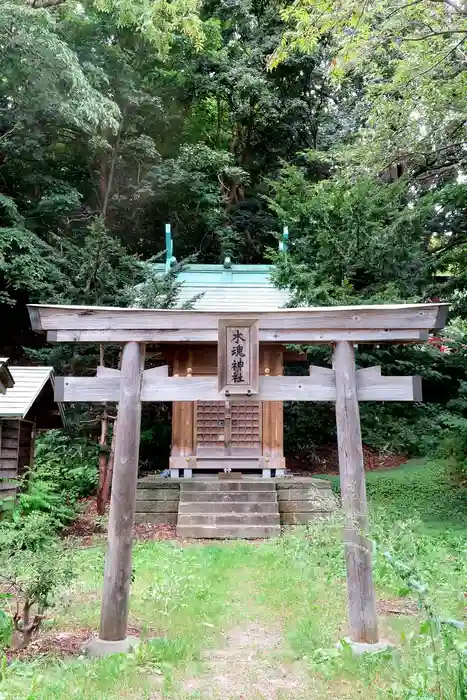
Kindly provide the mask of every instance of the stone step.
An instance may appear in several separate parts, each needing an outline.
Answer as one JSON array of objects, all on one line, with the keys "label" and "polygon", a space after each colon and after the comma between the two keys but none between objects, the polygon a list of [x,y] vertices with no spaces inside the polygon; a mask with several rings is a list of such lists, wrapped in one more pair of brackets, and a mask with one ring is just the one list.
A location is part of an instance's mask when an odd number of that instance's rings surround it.
[{"label": "stone step", "polygon": [[177,536],[182,538],[205,539],[263,539],[280,536],[280,525],[223,525],[217,525],[213,526],[207,525],[177,525]]},{"label": "stone step", "polygon": [[196,501],[180,502],[179,509],[179,515],[196,514],[214,514],[216,515],[233,513],[244,514],[278,514],[278,509],[277,502],[273,500],[269,501],[242,501],[238,502],[208,501]]},{"label": "stone step", "polygon": [[138,488],[147,489],[161,489],[175,492],[176,494],[180,488],[180,480],[162,479],[158,474],[153,476],[145,477],[138,480],[137,485]]},{"label": "stone step", "polygon": [[262,502],[277,503],[277,496],[275,491],[215,491],[211,492],[207,491],[202,491],[184,490],[181,494],[180,499],[182,503],[196,502],[200,501],[212,503],[225,503],[248,502]]},{"label": "stone step", "polygon": [[213,526],[214,527],[225,525],[229,525],[246,526],[255,525],[272,526],[281,524],[278,512],[274,514],[269,513],[267,514],[232,513],[224,514],[213,514],[209,513],[199,514],[178,514],[178,526],[197,525]]},{"label": "stone step", "polygon": [[174,500],[170,501],[160,501],[148,499],[149,500],[136,500],[136,508],[135,512],[141,513],[148,512],[157,512],[161,513],[178,512],[179,506],[179,502]]},{"label": "stone step", "polygon": [[276,491],[276,483],[265,480],[238,480],[232,481],[219,479],[218,481],[212,480],[204,480],[196,479],[188,479],[180,484],[180,489],[182,494],[195,491],[200,492],[204,491],[213,492],[217,492],[221,491],[228,492],[243,491],[241,492],[252,491]]},{"label": "stone step", "polygon": [[177,512],[162,513],[154,512],[136,512],[135,517],[135,524],[153,524],[157,525],[161,524],[168,525],[176,525],[178,516]]},{"label": "stone step", "polygon": [[144,488],[138,487],[136,494],[137,500],[151,500],[178,501],[180,496],[179,490],[154,488]]}]

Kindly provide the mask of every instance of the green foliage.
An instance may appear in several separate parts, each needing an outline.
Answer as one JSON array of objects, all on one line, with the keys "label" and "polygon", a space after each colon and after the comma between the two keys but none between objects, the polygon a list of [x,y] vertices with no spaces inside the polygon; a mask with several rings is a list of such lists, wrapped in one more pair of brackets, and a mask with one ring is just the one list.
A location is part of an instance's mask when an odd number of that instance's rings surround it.
[{"label": "green foliage", "polygon": [[[365,113],[366,128],[360,135],[357,151],[360,165],[370,164],[376,168],[382,169],[393,163],[402,163],[430,177],[447,168],[455,170],[457,163],[466,163],[460,146],[465,136],[463,96],[466,80],[463,46],[466,38],[465,5],[455,2],[439,3],[423,0],[395,5],[389,0],[367,2],[363,5],[357,0],[345,0],[332,7],[323,0],[283,5],[282,16],[288,25],[276,54],[276,61],[288,55],[291,47],[313,53],[322,42],[329,42],[333,56],[327,68],[337,82],[346,79],[347,74],[359,74],[366,87],[362,108]],[[443,113],[442,125],[438,118]]]},{"label": "green foliage", "polygon": [[[287,530],[280,538],[253,544],[242,542],[184,547],[165,542],[140,542],[134,546],[134,582],[132,586],[132,616],[151,639],[133,654],[82,663],[81,659],[62,662],[50,657],[0,668],[0,690],[9,698],[24,697],[31,687],[37,700],[49,700],[74,694],[79,700],[89,700],[100,693],[113,700],[124,694],[154,695],[154,678],[160,678],[166,693],[177,694],[185,677],[203,683],[211,690],[219,676],[197,664],[214,648],[219,649],[219,636],[233,635],[235,639],[227,665],[249,670],[241,680],[241,693],[256,692],[259,678],[271,672],[271,648],[274,643],[274,668],[303,695],[323,699],[343,693],[352,700],[364,694],[371,700],[421,698],[463,700],[465,632],[453,623],[462,619],[467,561],[465,557],[465,523],[458,520],[459,502],[449,500],[457,491],[441,464],[426,463],[370,475],[371,535],[375,544],[375,577],[381,606],[381,631],[398,644],[393,653],[355,658],[345,644],[339,651],[335,644],[345,632],[346,608],[345,563],[342,550],[342,517],[311,523],[308,527]],[[54,608],[54,625],[59,629],[95,627],[99,619],[98,599],[103,577],[103,551],[97,547],[78,550],[73,561],[78,584],[67,591],[66,604]],[[434,515],[443,489],[448,495],[439,513],[438,527],[428,527],[419,519],[422,506]],[[265,645],[259,663],[256,645],[264,634]],[[400,614],[384,613],[393,606]],[[159,635],[152,640],[155,624]],[[256,648],[250,657],[248,645]]]},{"label": "green foliage", "polygon": [[343,177],[317,182],[310,180],[305,169],[291,165],[284,167],[279,178],[271,184],[272,191],[271,206],[281,219],[294,225],[298,235],[293,237],[293,252],[289,255],[276,254],[274,258],[277,264],[276,282],[283,287],[291,286],[294,293],[293,305],[326,305],[352,303],[380,303],[419,299],[430,275],[429,258],[426,244],[421,233],[423,223],[419,209],[409,208],[406,182],[387,185],[370,178],[362,178],[355,182]]},{"label": "green foliage", "polygon": [[51,430],[38,437],[34,469],[30,477],[33,485],[37,482],[47,486],[71,502],[89,495],[93,492],[97,484],[97,468],[98,446],[85,438],[70,436],[60,430]]},{"label": "green foliage", "polygon": [[57,26],[51,13],[44,10],[35,10],[20,3],[5,2],[0,20],[0,41],[2,61],[2,74],[0,84],[1,115],[7,116],[7,102],[10,112],[7,125],[15,115],[18,121],[11,128],[20,132],[25,125],[25,117],[39,120],[50,118],[59,123],[64,123],[72,127],[92,132],[96,128],[116,128],[118,117],[118,108],[113,102],[94,89],[87,79],[75,53],[57,34]]},{"label": "green foliage", "polygon": [[24,479],[21,492],[13,509],[5,513],[0,523],[0,585],[9,591],[9,596],[0,599],[0,645],[9,644],[12,631],[20,639],[19,644],[26,646],[38,631],[45,613],[53,604],[60,589],[71,581],[76,572],[69,553],[58,537],[61,530],[72,521],[76,514],[76,500],[94,490],[97,479],[97,448],[83,439],[72,439],[57,430],[46,433],[38,437],[35,470]]},{"label": "green foliage", "polygon": [[176,0],[172,3],[165,0],[158,0],[154,2],[147,0],[94,0],[93,4],[99,11],[116,14],[119,26],[129,26],[133,30],[142,32],[161,55],[167,54],[171,47],[177,34],[183,34],[190,38],[197,47],[201,47],[203,39],[203,32],[198,13],[199,7],[199,0]]},{"label": "green foliage", "polygon": [[[157,279],[147,266],[164,248],[163,224],[171,220],[177,259],[216,262],[229,255],[234,262],[264,262],[283,223],[291,229],[289,253],[269,255],[277,265],[276,284],[292,287],[292,304],[332,304],[424,301],[437,295],[451,302],[460,322],[467,317],[465,139],[463,105],[465,70],[461,41],[465,36],[465,8],[422,0],[394,7],[389,1],[360,3],[344,0],[331,8],[320,0],[288,4],[210,1],[91,0],[84,2],[7,1],[0,23],[0,171],[0,301],[6,314],[4,354],[19,359],[25,346],[34,362],[51,362],[60,371],[86,375],[97,363],[97,346],[40,348],[41,340],[30,332],[24,303],[41,302],[171,307],[177,299],[176,269]],[[362,406],[364,437],[371,447],[411,454],[444,453],[461,465],[463,422],[467,415],[461,391],[466,380],[462,335],[448,361],[415,348],[389,355],[370,347],[361,366],[380,363],[384,373],[423,374],[426,406]],[[328,406],[287,406],[287,451],[304,451],[333,438],[333,419]],[[108,348],[105,361],[117,367],[119,350]]]},{"label": "green foliage", "polygon": [[39,436],[36,445],[36,456],[34,468],[23,480],[20,493],[14,508],[6,513],[0,524],[0,538],[5,548],[24,550],[39,552],[53,542],[56,535],[75,518],[78,500],[94,492],[97,484],[98,462],[98,445],[83,438],[70,436],[60,430],[51,430]]},{"label": "green foliage", "polygon": [[[47,526],[46,522],[37,521],[33,526],[30,520],[27,526],[30,535],[34,528],[37,536],[27,541],[10,537],[10,532],[1,525],[0,530],[0,557],[1,567],[0,580],[3,586],[8,588],[9,596],[0,600],[0,606],[3,602],[6,609],[0,611],[0,619],[4,635],[0,642],[9,643],[12,631],[19,639],[17,645],[26,646],[38,632],[45,613],[54,603],[60,589],[69,584],[75,575],[72,559],[62,544],[51,535],[45,535],[39,540],[38,532],[41,527]],[[11,625],[6,623],[6,610],[10,610],[10,599],[17,611],[10,614]],[[34,544],[33,548],[28,548],[28,544]]]},{"label": "green foliage", "polygon": [[[467,511],[466,488],[458,488],[453,476],[451,466],[447,461],[438,460],[431,462],[410,462],[398,469],[378,473],[372,472],[366,474],[367,492],[370,503],[375,509],[379,517],[385,516],[384,523],[390,527],[389,523],[404,513],[410,514],[410,517],[421,519],[427,525],[436,525],[442,529],[455,528],[465,528],[467,524]],[[401,547],[406,546],[401,541]]]}]

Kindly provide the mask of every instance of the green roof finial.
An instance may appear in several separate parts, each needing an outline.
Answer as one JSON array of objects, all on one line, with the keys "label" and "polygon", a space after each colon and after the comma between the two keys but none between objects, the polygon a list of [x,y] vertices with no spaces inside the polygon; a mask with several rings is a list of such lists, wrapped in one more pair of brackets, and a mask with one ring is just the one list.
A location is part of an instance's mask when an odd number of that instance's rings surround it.
[{"label": "green roof finial", "polygon": [[165,226],[165,233],[166,255],[166,272],[169,272],[172,266],[176,263],[176,259],[173,255],[173,241],[171,233],[171,224],[167,223]]},{"label": "green roof finial", "polygon": [[288,226],[284,226],[282,236],[279,242],[279,251],[281,252],[285,252],[288,250],[289,240],[289,231]]}]

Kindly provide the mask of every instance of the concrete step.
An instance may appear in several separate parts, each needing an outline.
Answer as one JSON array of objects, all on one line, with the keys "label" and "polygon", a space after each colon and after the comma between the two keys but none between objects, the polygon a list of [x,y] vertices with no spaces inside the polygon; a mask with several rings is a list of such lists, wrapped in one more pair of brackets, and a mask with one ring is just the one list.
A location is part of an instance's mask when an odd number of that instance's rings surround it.
[{"label": "concrete step", "polygon": [[196,502],[200,501],[214,503],[257,502],[264,502],[277,503],[277,496],[275,491],[223,491],[212,492],[204,491],[183,491],[180,498],[182,503]]},{"label": "concrete step", "polygon": [[177,512],[162,513],[154,512],[136,512],[135,517],[135,524],[161,524],[176,525],[177,523],[178,516]]},{"label": "concrete step", "polygon": [[280,518],[275,484],[261,479],[246,480],[203,480],[193,479],[181,483],[180,500],[177,523],[177,533],[179,537],[196,538],[239,538],[266,538],[280,535]]},{"label": "concrete step", "polygon": [[188,479],[180,483],[181,494],[196,491],[198,492],[207,491],[212,493],[222,491],[226,492],[267,491],[276,492],[276,484],[267,480],[238,480],[232,481],[219,479],[218,481],[212,480],[204,480],[196,479]]},{"label": "concrete step", "polygon": [[196,501],[181,502],[179,506],[179,515],[196,514],[213,514],[217,515],[230,513],[247,514],[277,514],[278,510],[277,502],[275,500],[267,501],[239,501],[235,502],[213,501]]},{"label": "concrete step", "polygon": [[263,539],[280,536],[280,525],[236,525],[218,524],[214,526],[208,525],[181,525],[177,526],[177,536],[182,538],[205,539]]},{"label": "concrete step", "polygon": [[280,524],[279,514],[257,514],[239,513],[217,514],[208,513],[202,514],[178,514],[178,526],[197,525],[215,526],[220,525],[233,525],[242,526],[257,525],[272,526]]}]

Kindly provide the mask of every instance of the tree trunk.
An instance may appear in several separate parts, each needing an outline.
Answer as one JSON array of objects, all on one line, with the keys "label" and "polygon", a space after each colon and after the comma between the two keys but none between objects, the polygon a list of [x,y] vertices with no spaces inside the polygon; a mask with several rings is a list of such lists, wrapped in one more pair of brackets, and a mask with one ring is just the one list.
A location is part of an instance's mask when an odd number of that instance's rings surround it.
[{"label": "tree trunk", "polygon": [[[99,478],[96,503],[96,508],[98,515],[104,515],[107,502],[108,502],[108,490],[106,493],[106,488],[108,477],[109,456],[108,451],[108,431],[109,423],[107,405],[105,405],[101,417],[101,432],[99,442],[100,451],[99,454]],[[100,366],[105,367],[104,347],[101,343],[100,348]]]},{"label": "tree trunk", "polygon": [[117,431],[117,421],[115,418],[113,426],[113,431],[110,450],[107,461],[104,481],[103,481],[101,497],[103,505],[103,512],[105,512],[105,506],[109,503],[111,490],[113,472],[115,448],[116,435]]},{"label": "tree trunk", "polygon": [[109,456],[107,451],[108,435],[108,415],[107,408],[105,405],[101,418],[101,433],[99,443],[100,448],[99,459],[99,479],[96,506],[98,515],[104,515],[107,501],[105,494],[105,488],[108,478],[108,468]]}]

